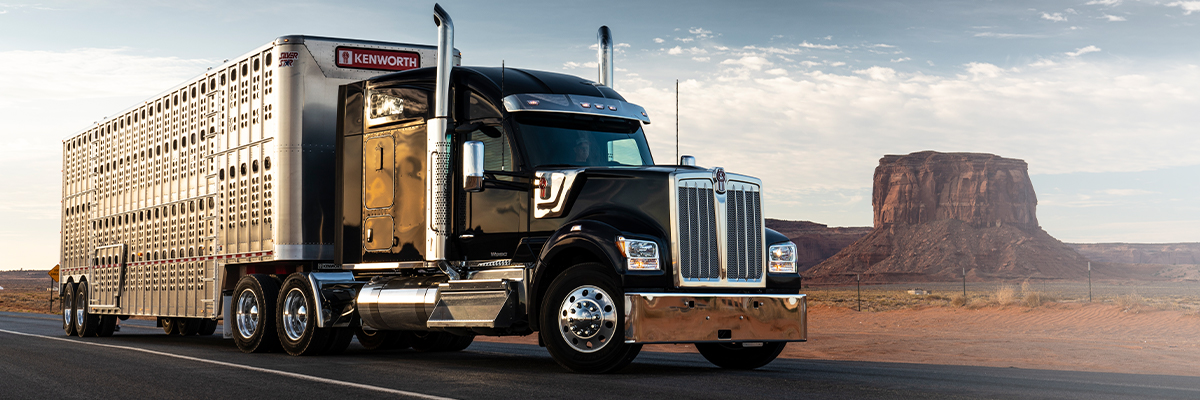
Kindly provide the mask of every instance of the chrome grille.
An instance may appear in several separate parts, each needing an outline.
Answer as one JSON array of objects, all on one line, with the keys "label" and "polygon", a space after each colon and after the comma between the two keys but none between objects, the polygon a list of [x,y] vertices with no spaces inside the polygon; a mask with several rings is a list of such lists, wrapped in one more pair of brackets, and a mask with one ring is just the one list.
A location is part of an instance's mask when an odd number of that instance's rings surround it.
[{"label": "chrome grille", "polygon": [[719,258],[717,248],[715,211],[713,205],[713,190],[709,182],[697,181],[678,188],[679,238],[681,275],[688,280],[703,280],[716,281],[720,278]]},{"label": "chrome grille", "polygon": [[677,180],[675,210],[676,233],[674,254],[677,258],[677,275],[681,286],[710,286],[714,283],[722,285],[762,287],[764,272],[764,259],[760,185],[744,181],[730,182],[725,194],[715,194],[712,179],[688,176]]}]

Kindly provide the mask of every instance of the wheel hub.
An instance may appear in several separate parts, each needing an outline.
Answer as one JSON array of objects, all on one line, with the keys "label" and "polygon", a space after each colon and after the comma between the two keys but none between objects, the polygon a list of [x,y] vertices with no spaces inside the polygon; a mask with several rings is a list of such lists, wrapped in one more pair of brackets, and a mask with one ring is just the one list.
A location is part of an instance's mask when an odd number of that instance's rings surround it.
[{"label": "wheel hub", "polygon": [[238,333],[245,339],[250,339],[256,331],[259,319],[259,309],[257,299],[251,291],[247,290],[242,292],[238,299],[237,306],[236,317],[238,324]]},{"label": "wheel hub", "polygon": [[308,321],[307,308],[307,303],[304,293],[299,289],[292,289],[287,295],[285,299],[283,318],[285,332],[290,340],[295,341],[300,340],[306,330]]},{"label": "wheel hub", "polygon": [[585,353],[595,352],[602,348],[613,338],[617,325],[617,311],[616,306],[611,297],[603,290],[595,286],[585,285],[577,288],[565,297],[560,307],[559,323],[561,333],[566,342],[577,351]]}]

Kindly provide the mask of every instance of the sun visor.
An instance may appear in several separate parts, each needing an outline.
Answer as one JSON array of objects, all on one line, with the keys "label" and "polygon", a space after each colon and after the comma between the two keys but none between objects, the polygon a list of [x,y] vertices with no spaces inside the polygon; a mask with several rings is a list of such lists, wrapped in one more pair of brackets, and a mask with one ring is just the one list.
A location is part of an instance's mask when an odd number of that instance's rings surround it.
[{"label": "sun visor", "polygon": [[503,99],[504,106],[508,112],[550,112],[595,115],[641,121],[646,124],[651,124],[644,108],[638,105],[615,99],[580,95],[562,94],[515,94],[507,96]]}]

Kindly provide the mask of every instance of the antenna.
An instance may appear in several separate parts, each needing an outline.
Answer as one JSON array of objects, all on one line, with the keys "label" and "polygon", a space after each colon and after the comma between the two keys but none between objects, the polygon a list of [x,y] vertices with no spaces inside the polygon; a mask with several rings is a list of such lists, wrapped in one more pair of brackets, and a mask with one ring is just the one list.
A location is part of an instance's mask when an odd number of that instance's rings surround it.
[{"label": "antenna", "polygon": [[680,160],[679,139],[679,81],[680,80],[676,79],[675,92],[676,90],[675,114],[676,146],[676,160]]},{"label": "antenna", "polygon": [[505,71],[506,67],[505,64],[505,60],[502,59],[502,72],[501,76],[502,80],[501,85],[501,97],[503,98],[505,95]]}]

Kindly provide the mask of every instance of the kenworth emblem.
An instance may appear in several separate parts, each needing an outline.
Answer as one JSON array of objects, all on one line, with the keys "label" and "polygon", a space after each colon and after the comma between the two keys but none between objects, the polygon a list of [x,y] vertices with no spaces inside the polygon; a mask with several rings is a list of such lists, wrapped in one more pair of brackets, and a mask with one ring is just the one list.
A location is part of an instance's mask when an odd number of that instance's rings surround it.
[{"label": "kenworth emblem", "polygon": [[719,194],[724,194],[726,190],[726,184],[727,178],[724,169],[720,167],[716,167],[713,172],[713,176],[716,192]]}]

